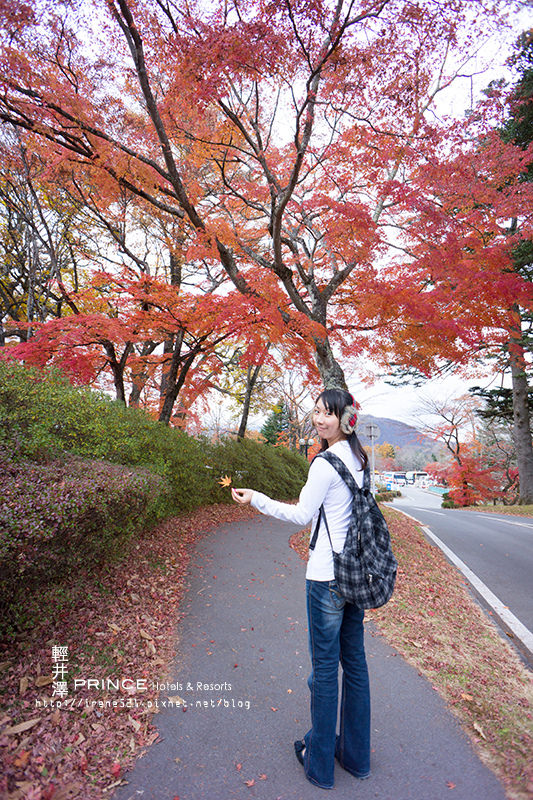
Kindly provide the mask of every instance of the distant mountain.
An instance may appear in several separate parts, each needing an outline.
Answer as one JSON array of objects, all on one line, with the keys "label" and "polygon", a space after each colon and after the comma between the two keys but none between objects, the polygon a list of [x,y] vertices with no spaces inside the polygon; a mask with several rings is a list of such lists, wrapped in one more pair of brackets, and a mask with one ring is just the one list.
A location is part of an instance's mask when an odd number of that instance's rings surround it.
[{"label": "distant mountain", "polygon": [[432,439],[414,427],[400,421],[387,418],[377,417],[370,415],[361,415],[358,420],[357,433],[362,444],[366,447],[371,445],[371,440],[365,432],[367,424],[371,423],[378,426],[379,430],[379,436],[374,441],[374,445],[380,445],[385,443],[389,443],[395,447],[411,447],[425,449],[432,447],[434,443]]}]

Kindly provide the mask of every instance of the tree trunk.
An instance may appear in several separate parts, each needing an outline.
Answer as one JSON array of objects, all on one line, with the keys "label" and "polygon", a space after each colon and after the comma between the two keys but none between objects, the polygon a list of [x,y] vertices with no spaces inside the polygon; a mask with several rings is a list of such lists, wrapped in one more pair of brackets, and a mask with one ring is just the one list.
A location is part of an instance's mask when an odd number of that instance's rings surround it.
[{"label": "tree trunk", "polygon": [[513,405],[513,436],[518,466],[520,491],[519,498],[519,504],[533,504],[533,453],[530,418],[528,402],[528,384],[525,368],[524,350],[519,330],[517,336],[511,340],[510,347]]},{"label": "tree trunk", "polygon": [[164,379],[165,392],[162,396],[163,401],[159,417],[159,421],[164,424],[169,425],[175,403],[180,391],[184,384],[186,377],[201,349],[201,344],[190,350],[186,357],[181,352],[184,339],[184,331],[180,330],[175,338],[174,349],[169,369],[164,372]]},{"label": "tree trunk", "polygon": [[[169,425],[175,403],[180,391],[184,384],[187,374],[193,363],[197,353],[192,351],[187,357],[180,370],[174,383],[168,386],[168,387],[160,414],[159,421],[164,424]],[[185,419],[184,413],[182,418]]]},{"label": "tree trunk", "polygon": [[[140,402],[141,393],[145,386],[149,376],[149,371],[146,365],[132,371],[132,385],[129,400],[129,405],[132,407],[138,407]],[[143,358],[149,355],[157,348],[158,343],[149,341],[143,343],[142,349],[140,354]]]},{"label": "tree trunk", "polygon": [[113,378],[116,394],[116,400],[126,405],[126,396],[124,382],[124,372],[127,360],[134,346],[129,342],[127,343],[120,360],[117,360],[114,344],[106,340],[103,344],[107,354],[107,359],[113,374]]},{"label": "tree trunk", "polygon": [[181,349],[184,337],[184,331],[180,330],[173,339],[164,340],[164,354],[173,353],[168,368],[164,363],[162,374],[160,389],[160,396],[162,403],[159,420],[165,424],[169,424],[174,404],[178,394],[175,390],[181,357]]},{"label": "tree trunk", "polygon": [[315,347],[315,358],[325,390],[326,389],[338,388],[348,390],[347,384],[343,370],[334,357],[328,337],[323,338],[314,337]]},{"label": "tree trunk", "polygon": [[175,382],[178,370],[179,359],[181,352],[181,347],[183,340],[183,331],[180,331],[176,336],[166,339],[163,343],[163,355],[166,356],[173,354],[171,358],[164,361],[162,367],[162,372],[159,390],[160,396],[160,401],[163,402],[171,385]]},{"label": "tree trunk", "polygon": [[262,366],[260,364],[253,367],[249,366],[247,372],[247,381],[243,407],[237,438],[240,439],[244,439],[246,430],[249,413],[252,394]]}]

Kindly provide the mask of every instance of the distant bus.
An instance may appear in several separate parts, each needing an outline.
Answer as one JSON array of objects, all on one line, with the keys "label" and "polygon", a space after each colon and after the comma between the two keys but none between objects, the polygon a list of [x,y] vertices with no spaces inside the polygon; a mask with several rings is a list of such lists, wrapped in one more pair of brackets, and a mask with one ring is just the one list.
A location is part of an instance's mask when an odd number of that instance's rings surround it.
[{"label": "distant bus", "polygon": [[383,473],[383,477],[387,484],[392,483],[403,485],[407,482],[406,473],[404,472],[395,472],[389,471]]},{"label": "distant bus", "polygon": [[414,484],[415,482],[427,480],[429,476],[427,472],[423,471],[409,471],[405,473],[407,483]]}]

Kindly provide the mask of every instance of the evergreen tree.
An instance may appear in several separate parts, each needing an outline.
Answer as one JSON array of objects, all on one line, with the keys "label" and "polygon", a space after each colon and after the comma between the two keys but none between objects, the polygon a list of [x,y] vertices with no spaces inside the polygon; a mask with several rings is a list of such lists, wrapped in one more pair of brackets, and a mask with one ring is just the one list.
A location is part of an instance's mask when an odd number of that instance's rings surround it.
[{"label": "evergreen tree", "polygon": [[275,406],[261,429],[261,433],[269,444],[274,445],[278,444],[281,436],[288,431],[289,425],[289,421],[287,412],[284,401],[281,398]]},{"label": "evergreen tree", "polygon": [[[520,503],[533,503],[533,451],[531,435],[530,395],[526,368],[526,353],[531,353],[533,320],[533,315],[530,310],[517,305],[513,308],[516,312],[517,324],[509,343],[509,358],[512,380],[513,416],[513,436],[518,466],[520,487]],[[519,74],[519,78],[514,88],[510,117],[502,132],[502,138],[506,141],[510,141],[525,150],[533,141],[533,35],[531,30],[523,33],[518,42],[512,62]],[[514,268],[522,277],[531,282],[533,278],[533,241],[524,238],[515,248],[513,253]],[[533,162],[529,162],[527,170],[522,177],[524,181],[531,181],[533,177]],[[515,218],[512,222],[511,231],[516,231],[518,222]]]}]

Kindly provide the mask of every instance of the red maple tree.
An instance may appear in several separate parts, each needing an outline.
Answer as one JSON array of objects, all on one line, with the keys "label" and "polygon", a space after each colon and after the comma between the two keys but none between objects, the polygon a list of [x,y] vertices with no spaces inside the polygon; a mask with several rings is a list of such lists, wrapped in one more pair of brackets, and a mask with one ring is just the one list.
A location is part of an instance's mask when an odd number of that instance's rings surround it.
[{"label": "red maple tree", "polygon": [[[335,353],[369,353],[387,360],[392,347],[400,357],[409,351],[416,366],[432,366],[431,343],[439,340],[442,325],[453,357],[453,314],[446,308],[444,285],[468,269],[473,275],[487,254],[476,247],[468,259],[464,254],[473,243],[450,215],[442,215],[434,202],[443,171],[426,169],[448,140],[451,130],[429,115],[436,99],[464,69],[472,43],[472,13],[476,13],[476,31],[498,22],[490,13],[495,4],[476,0],[428,0],[424,5],[397,0],[362,0],[332,4],[319,0],[285,0],[281,3],[215,3],[209,8],[126,0],[94,0],[100,31],[85,25],[79,14],[73,27],[69,1],[59,7],[43,0],[30,10],[19,1],[3,2],[10,21],[9,36],[2,36],[3,61],[1,118],[24,130],[49,161],[82,170],[99,189],[104,207],[115,186],[140,199],[153,214],[185,225],[189,263],[223,269],[236,288],[261,310],[270,306],[272,322],[310,340],[324,385],[346,383]],[[480,326],[456,322],[460,347],[468,347]],[[424,326],[429,342],[425,352],[413,330]],[[422,238],[439,234],[435,248]],[[451,275],[441,268],[443,254]],[[429,299],[428,280],[436,281]]]}]

